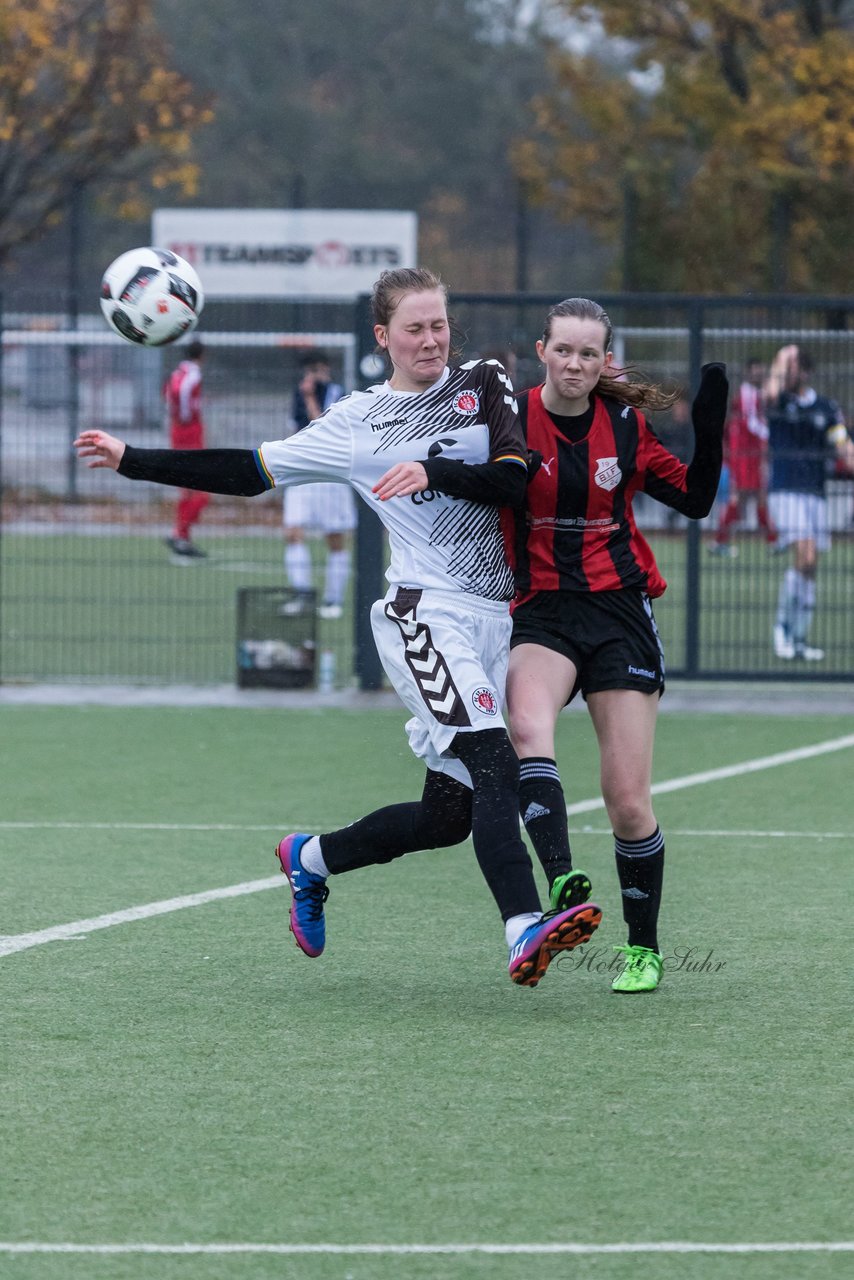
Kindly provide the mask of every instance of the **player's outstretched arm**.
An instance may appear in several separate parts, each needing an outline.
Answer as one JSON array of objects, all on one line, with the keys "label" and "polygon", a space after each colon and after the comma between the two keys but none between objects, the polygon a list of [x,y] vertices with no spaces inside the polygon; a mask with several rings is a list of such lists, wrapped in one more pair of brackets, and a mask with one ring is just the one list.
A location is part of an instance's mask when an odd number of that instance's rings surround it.
[{"label": "player's outstretched arm", "polygon": [[91,459],[86,465],[90,468],[106,467],[117,471],[126,448],[125,442],[100,430],[85,430],[72,443],[79,457]]},{"label": "player's outstretched arm", "polygon": [[195,450],[143,449],[130,446],[102,431],[85,431],[73,442],[79,456],[93,459],[86,464],[91,467],[109,467],[128,479],[141,480],[206,492],[243,496],[257,496],[273,486],[260,463],[257,451],[245,449],[203,449]]}]

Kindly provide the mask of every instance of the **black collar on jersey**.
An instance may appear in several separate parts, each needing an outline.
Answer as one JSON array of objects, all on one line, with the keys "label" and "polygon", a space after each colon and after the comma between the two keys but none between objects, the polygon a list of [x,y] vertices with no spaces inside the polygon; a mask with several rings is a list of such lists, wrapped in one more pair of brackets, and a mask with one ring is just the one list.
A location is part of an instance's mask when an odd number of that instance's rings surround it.
[{"label": "black collar on jersey", "polygon": [[561,415],[550,412],[543,403],[543,408],[557,428],[570,442],[577,443],[587,435],[593,423],[595,411],[595,403],[590,403],[585,411],[577,415]]}]

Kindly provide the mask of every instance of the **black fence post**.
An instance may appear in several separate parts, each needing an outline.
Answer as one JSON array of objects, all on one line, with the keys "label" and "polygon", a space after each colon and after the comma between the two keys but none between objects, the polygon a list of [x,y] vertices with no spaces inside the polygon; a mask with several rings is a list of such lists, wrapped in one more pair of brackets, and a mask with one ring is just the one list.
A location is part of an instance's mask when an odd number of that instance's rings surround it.
[{"label": "black fence post", "polygon": [[[383,682],[383,670],[375,646],[370,621],[371,608],[381,591],[384,554],[383,528],[378,518],[363,501],[359,501],[355,554],[354,597],[354,631],[355,667],[359,688],[365,691],[380,690]],[[377,373],[371,371],[370,361],[376,346],[371,323],[370,300],[366,294],[356,300],[354,315],[354,331],[356,351],[356,372],[359,385],[367,385],[377,380]]]},{"label": "black fence post", "polygon": [[3,558],[4,487],[2,466],[3,444],[3,409],[5,396],[3,358],[4,346],[3,339],[4,325],[3,297],[0,293],[0,684],[3,684],[3,667],[2,663],[3,651],[3,578],[2,574]]},{"label": "black fence post", "polygon": [[[685,622],[685,676],[695,679],[699,674],[700,660],[701,558],[701,526],[699,521],[691,520],[688,525],[686,544],[686,599]],[[699,385],[703,354],[704,309],[699,299],[692,299],[689,305],[688,317],[689,339],[689,382],[692,398]]]},{"label": "black fence post", "polygon": [[69,501],[76,501],[78,466],[73,443],[79,432],[80,400],[80,360],[81,354],[76,335],[79,328],[80,294],[80,264],[83,187],[81,183],[75,183],[71,195],[69,221],[68,289],[67,308],[68,326],[74,335],[66,350],[69,376],[68,409],[67,494]]}]

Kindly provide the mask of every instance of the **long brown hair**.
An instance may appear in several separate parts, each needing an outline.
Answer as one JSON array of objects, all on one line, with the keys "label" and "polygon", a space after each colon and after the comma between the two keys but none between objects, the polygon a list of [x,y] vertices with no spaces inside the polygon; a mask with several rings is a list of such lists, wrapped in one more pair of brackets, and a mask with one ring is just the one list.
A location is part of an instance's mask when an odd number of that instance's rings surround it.
[{"label": "long brown hair", "polygon": [[[634,366],[628,365],[622,368],[611,366],[610,370],[602,374],[594,389],[595,394],[609,396],[633,407],[652,411],[668,409],[682,396],[680,389],[668,392],[658,385],[635,379],[630,381],[626,378],[635,373]],[[558,318],[569,317],[595,321],[601,324],[605,331],[604,352],[610,351],[613,334],[613,324],[605,311],[597,302],[584,298],[569,298],[551,308],[546,317],[542,339],[543,346],[547,345],[552,333],[553,321]]]}]

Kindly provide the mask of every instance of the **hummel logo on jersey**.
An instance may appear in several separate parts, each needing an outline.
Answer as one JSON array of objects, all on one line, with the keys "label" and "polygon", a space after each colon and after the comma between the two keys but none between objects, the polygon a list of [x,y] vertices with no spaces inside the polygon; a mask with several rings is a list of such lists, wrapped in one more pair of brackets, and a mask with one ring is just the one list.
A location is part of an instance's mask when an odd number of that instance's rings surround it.
[{"label": "hummel logo on jersey", "polygon": [[551,810],[533,801],[526,810],[523,816],[523,822],[526,826],[535,819],[551,815]]},{"label": "hummel logo on jersey", "polygon": [[408,420],[404,417],[399,417],[392,419],[370,424],[372,432],[383,430],[403,424]]},{"label": "hummel logo on jersey", "polygon": [[597,486],[608,492],[616,488],[622,478],[622,473],[616,456],[607,458],[597,459],[597,469],[593,479]]}]

